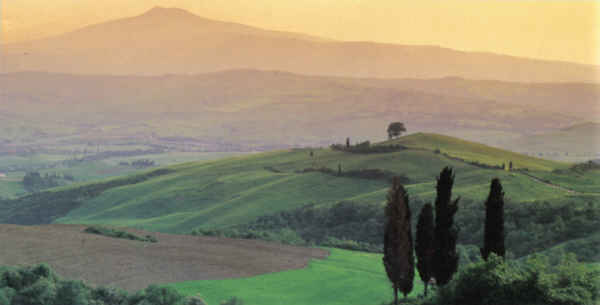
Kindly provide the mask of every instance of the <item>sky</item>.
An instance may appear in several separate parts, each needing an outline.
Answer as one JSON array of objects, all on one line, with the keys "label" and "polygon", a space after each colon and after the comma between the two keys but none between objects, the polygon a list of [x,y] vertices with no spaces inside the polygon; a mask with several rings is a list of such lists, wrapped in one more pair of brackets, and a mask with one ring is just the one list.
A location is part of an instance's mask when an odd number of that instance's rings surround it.
[{"label": "sky", "polygon": [[0,0],[2,24],[1,39],[5,42],[23,41],[54,35],[73,30],[85,25],[97,23],[113,19],[138,15],[155,6],[178,7],[207,18],[235,22],[276,30],[299,32],[340,40],[363,41],[420,45],[436,45],[460,50],[491,52],[531,58],[557,60],[600,65],[600,0],[101,0]]}]

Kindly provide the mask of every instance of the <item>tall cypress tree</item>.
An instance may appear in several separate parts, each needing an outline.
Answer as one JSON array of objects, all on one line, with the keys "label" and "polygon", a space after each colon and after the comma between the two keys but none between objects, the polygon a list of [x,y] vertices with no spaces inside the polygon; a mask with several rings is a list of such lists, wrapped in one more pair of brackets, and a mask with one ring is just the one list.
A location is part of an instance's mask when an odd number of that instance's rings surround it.
[{"label": "tall cypress tree", "polygon": [[392,284],[394,291],[394,298],[395,304],[398,304],[398,291],[401,291],[405,297],[413,290],[414,270],[414,259],[411,228],[411,214],[408,202],[408,196],[398,177],[394,177],[391,189],[389,190],[387,198],[387,204],[385,210],[386,220],[384,236],[384,251],[383,262],[388,278]]},{"label": "tall cypress tree", "polygon": [[424,291],[426,297],[428,290],[428,285],[433,275],[433,257],[435,249],[434,238],[434,229],[433,208],[431,204],[427,203],[421,209],[418,220],[415,244],[415,250],[417,258],[417,267],[420,277],[424,284]]},{"label": "tall cypress tree", "polygon": [[502,186],[498,178],[494,178],[491,183],[489,195],[485,203],[486,213],[484,231],[484,247],[479,249],[483,258],[486,262],[491,252],[495,253],[499,256],[505,257],[504,232],[504,194]]},{"label": "tall cypress tree", "polygon": [[437,194],[435,204],[435,222],[434,237],[435,245],[433,269],[433,274],[437,285],[445,285],[450,281],[454,273],[457,271],[459,258],[456,252],[456,242],[458,235],[458,230],[453,223],[453,218],[458,209],[458,204],[460,197],[452,202],[451,199],[454,180],[453,170],[447,166],[441,172],[437,180]]}]

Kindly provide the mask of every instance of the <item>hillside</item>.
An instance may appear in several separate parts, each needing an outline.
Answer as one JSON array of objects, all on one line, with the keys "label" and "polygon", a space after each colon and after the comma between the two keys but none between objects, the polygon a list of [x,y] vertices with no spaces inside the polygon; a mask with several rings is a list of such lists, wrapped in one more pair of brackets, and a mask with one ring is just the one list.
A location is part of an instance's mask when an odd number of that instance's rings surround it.
[{"label": "hillside", "polygon": [[[40,73],[0,74],[0,98],[5,106],[0,109],[0,154],[55,153],[72,154],[112,145],[114,150],[123,150],[130,145],[142,150],[228,151],[269,150],[299,146],[325,146],[351,135],[353,142],[365,139],[385,139],[385,129],[390,121],[404,121],[409,129],[443,133],[496,146],[525,135],[551,132],[578,122],[595,119],[596,112],[592,110],[600,97],[600,86],[593,84],[532,84],[492,81],[480,81],[452,78],[426,80],[404,79],[389,80],[318,77],[272,71],[237,70],[197,75],[174,75],[149,77],[96,75],[92,76]],[[571,142],[573,151],[589,142],[584,135]]]},{"label": "hillside", "polygon": [[[531,173],[544,173],[552,179],[551,170],[568,168],[566,164],[528,157],[449,137],[427,134],[405,136],[399,140],[409,148],[396,152],[377,154],[357,154],[325,149],[315,149],[313,158],[309,153],[312,149],[298,149],[257,154],[205,162],[180,164],[126,178],[116,178],[104,182],[71,186],[3,202],[0,217],[1,222],[29,224],[57,222],[68,223],[99,223],[142,228],[155,231],[184,233],[196,228],[222,228],[250,222],[260,216],[301,207],[308,204],[329,205],[342,201],[353,201],[367,203],[382,203],[389,185],[387,176],[394,174],[407,176],[410,180],[407,187],[412,197],[430,201],[435,193],[435,178],[443,166],[453,166],[458,174],[454,193],[481,203],[487,195],[490,180],[494,177],[501,177],[508,197],[518,201],[553,200],[570,196],[569,185],[560,189],[515,171],[511,172],[490,168],[512,159],[516,168],[528,167]],[[438,145],[433,143],[443,144],[441,149],[451,154],[475,159],[485,155],[490,156],[479,160],[479,166],[434,152]],[[383,170],[383,176],[368,179],[360,178],[360,169]],[[328,168],[335,174],[339,164],[347,175],[339,176],[313,169]],[[587,182],[595,186],[596,178]]]},{"label": "hillside", "polygon": [[209,20],[180,9],[156,7],[140,15],[89,26],[60,36],[4,46],[5,71],[38,71],[86,74],[154,75],[199,73],[242,68],[279,70],[305,74],[362,77],[398,78],[404,77],[431,78],[458,76],[473,79],[488,79],[529,82],[597,82],[598,67],[564,62],[544,61],[488,53],[466,52],[432,46],[413,46],[363,42],[333,41],[300,34],[270,31],[238,24]]},{"label": "hillside", "polygon": [[263,242],[163,234],[128,230],[137,234],[151,234],[159,241],[151,244],[135,241],[119,239],[84,233],[85,226],[58,225],[40,226],[30,226],[0,225],[0,239],[11,247],[3,247],[0,259],[0,266],[30,265],[42,263],[48,263],[62,276],[74,279],[80,279],[94,285],[110,285],[133,291],[141,289],[151,284],[197,280],[213,280],[246,277],[286,270],[305,268],[312,259],[324,259],[328,254],[325,250],[295,247]]},{"label": "hillside", "polygon": [[594,159],[600,157],[600,123],[588,122],[573,125],[557,130],[520,137],[512,141],[505,143],[505,146],[514,148],[514,150],[542,156],[547,159],[560,160],[578,160],[582,161]]}]

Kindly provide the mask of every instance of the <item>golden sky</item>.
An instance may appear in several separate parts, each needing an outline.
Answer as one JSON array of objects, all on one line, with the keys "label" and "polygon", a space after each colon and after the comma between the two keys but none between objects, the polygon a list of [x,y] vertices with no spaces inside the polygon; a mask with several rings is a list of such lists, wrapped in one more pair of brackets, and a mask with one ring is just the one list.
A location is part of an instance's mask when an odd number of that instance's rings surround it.
[{"label": "golden sky", "polygon": [[179,7],[208,18],[242,23],[277,30],[301,32],[341,40],[353,40],[387,42],[391,43],[437,45],[466,51],[485,51],[525,57],[568,61],[591,64],[600,64],[600,21],[600,1],[596,0],[100,0],[0,0],[2,21],[2,34],[4,41],[10,42],[33,39],[68,31],[84,25],[140,14],[154,6]]}]

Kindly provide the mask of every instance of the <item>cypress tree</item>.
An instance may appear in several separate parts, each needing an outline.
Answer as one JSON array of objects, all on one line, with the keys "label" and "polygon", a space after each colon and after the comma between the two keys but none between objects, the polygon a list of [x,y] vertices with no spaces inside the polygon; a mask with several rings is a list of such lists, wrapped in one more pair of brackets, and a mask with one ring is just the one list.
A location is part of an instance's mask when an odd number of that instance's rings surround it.
[{"label": "cypress tree", "polygon": [[384,250],[383,263],[389,280],[392,284],[394,291],[394,298],[395,304],[398,304],[398,291],[401,291],[405,297],[413,290],[414,270],[414,259],[411,228],[411,214],[408,202],[408,196],[398,177],[394,177],[391,189],[389,190],[387,198],[387,204],[385,209],[386,221],[384,235]]},{"label": "cypress tree", "polygon": [[456,252],[456,242],[458,235],[458,230],[453,223],[453,218],[458,209],[458,204],[460,197],[451,202],[452,189],[454,181],[454,174],[451,168],[447,167],[442,170],[437,180],[437,194],[435,204],[435,220],[434,239],[435,245],[433,269],[433,274],[437,285],[445,285],[450,281],[454,273],[457,271],[459,258]]},{"label": "cypress tree", "polygon": [[483,258],[486,262],[491,252],[495,253],[499,256],[505,257],[504,234],[504,193],[499,178],[494,178],[491,183],[489,195],[485,203],[486,211],[484,231],[484,247],[479,249]]},{"label": "cypress tree", "polygon": [[424,284],[424,291],[426,297],[428,290],[428,285],[433,275],[432,265],[435,248],[434,241],[434,228],[433,209],[432,205],[429,203],[422,207],[418,218],[415,246],[415,250],[417,258],[417,267],[420,277]]}]

